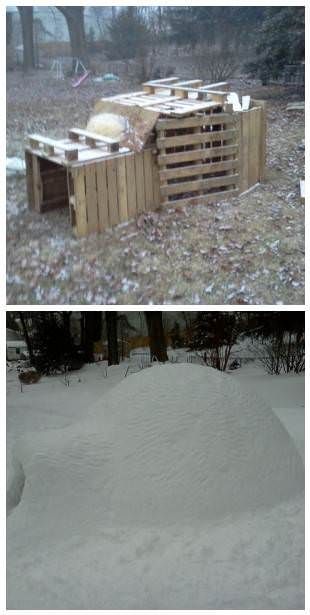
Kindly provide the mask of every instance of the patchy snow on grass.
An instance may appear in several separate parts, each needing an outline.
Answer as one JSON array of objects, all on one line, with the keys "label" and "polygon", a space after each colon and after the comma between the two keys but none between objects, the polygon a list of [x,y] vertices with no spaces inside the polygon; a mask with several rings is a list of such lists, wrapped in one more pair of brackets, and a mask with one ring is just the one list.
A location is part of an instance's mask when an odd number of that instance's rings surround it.
[{"label": "patchy snow on grass", "polygon": [[[100,364],[88,366],[71,376],[67,387],[61,377],[45,378],[20,394],[14,369],[8,372],[8,508],[7,539],[8,608],[19,609],[191,609],[299,609],[303,608],[303,497],[304,471],[301,456],[303,377],[267,377],[256,365],[247,366],[230,375],[202,366],[183,363],[159,365],[130,374],[131,361],[108,369],[108,377]],[[290,420],[282,420],[282,411],[290,402]],[[277,408],[278,417],[273,411],[268,396]],[[176,353],[181,361],[183,352]]]}]

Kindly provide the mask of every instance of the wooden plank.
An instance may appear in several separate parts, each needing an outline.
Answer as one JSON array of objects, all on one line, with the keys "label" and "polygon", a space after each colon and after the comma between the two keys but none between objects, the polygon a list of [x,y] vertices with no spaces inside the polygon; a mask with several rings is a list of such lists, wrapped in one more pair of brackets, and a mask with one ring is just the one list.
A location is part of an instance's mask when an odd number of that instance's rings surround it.
[{"label": "wooden plank", "polygon": [[88,227],[87,214],[86,199],[85,182],[85,178],[84,167],[79,167],[81,168],[72,170],[73,179],[74,183],[76,224],[75,230],[75,234],[79,237],[88,235]]},{"label": "wooden plank", "polygon": [[25,151],[25,157],[26,175],[27,195],[28,203],[28,207],[33,210],[35,206],[34,201],[34,193],[33,184],[34,180],[33,175],[33,161],[32,163],[33,154],[27,151]]},{"label": "wooden plank", "polygon": [[161,200],[160,191],[160,187],[159,168],[157,162],[157,156],[156,154],[152,154],[153,162],[152,161],[153,181],[153,196],[154,200],[152,209],[157,209],[160,205]]},{"label": "wooden plank", "polygon": [[126,158],[122,157],[117,160],[117,182],[118,198],[119,214],[120,222],[124,222],[128,220],[128,215],[127,192],[127,187],[126,168],[125,159]]},{"label": "wooden plank", "polygon": [[185,145],[191,145],[210,142],[217,141],[224,141],[228,140],[233,139],[237,136],[237,131],[234,129],[229,129],[229,130],[209,132],[196,134],[195,133],[183,135],[178,135],[170,137],[159,138],[156,143],[158,148],[167,148],[180,146]]},{"label": "wooden plank", "polygon": [[[216,93],[222,95],[227,94],[226,89],[228,86],[228,82],[221,82],[212,84],[202,85],[204,83],[200,80],[184,81],[175,80],[170,82],[169,83],[167,79],[167,83],[162,83],[148,82],[144,84],[146,87],[145,91],[152,92],[156,89],[169,90],[178,89],[182,90],[187,93],[208,94],[210,89]],[[222,86],[222,91],[217,89]],[[195,88],[195,83],[198,85]],[[192,84],[193,85],[187,85],[185,84]]]},{"label": "wooden plank", "polygon": [[160,165],[174,164],[198,160],[202,159],[202,160],[220,156],[227,156],[235,154],[238,150],[238,144],[234,144],[232,145],[215,147],[211,148],[202,148],[199,150],[191,150],[187,151],[168,154],[159,154],[157,162]]},{"label": "wooden plank", "polygon": [[32,161],[33,185],[34,208],[37,212],[41,212],[42,207],[43,195],[43,189],[41,176],[40,171],[40,158],[34,155]]},{"label": "wooden plank", "polygon": [[161,181],[193,176],[201,174],[211,174],[217,172],[223,171],[227,171],[239,168],[239,159],[232,159],[234,160],[229,160],[212,163],[204,163],[161,170],[159,174]]},{"label": "wooden plank", "polygon": [[118,200],[117,187],[117,159],[111,159],[107,161],[107,178],[108,196],[109,218],[111,226],[117,225],[119,222]]},{"label": "wooden plank", "polygon": [[255,182],[255,146],[256,145],[255,140],[255,110],[248,110],[248,131],[249,129],[248,136],[248,187],[254,186]]},{"label": "wooden plank", "polygon": [[127,188],[127,200],[128,218],[130,219],[136,216],[137,210],[136,180],[135,169],[135,156],[136,155],[132,154],[125,157],[126,172]]},{"label": "wooden plank", "polygon": [[249,188],[249,112],[242,112],[240,115],[241,122],[240,126],[241,128],[240,133],[240,138],[241,156],[240,160],[242,171],[242,179],[240,185],[240,189],[242,193]]},{"label": "wooden plank", "polygon": [[109,219],[108,198],[107,181],[107,163],[103,161],[96,164],[97,191],[98,207],[98,228],[100,232],[104,231],[105,229],[109,228],[110,224]]},{"label": "wooden plank", "polygon": [[253,105],[260,107],[260,153],[259,158],[260,156],[260,181],[263,181],[265,177],[266,165],[266,147],[267,125],[267,116],[266,111],[267,105],[266,101],[262,100],[252,100]]},{"label": "wooden plank", "polygon": [[144,108],[147,110],[154,111],[168,116],[175,117],[185,117],[194,113],[205,110],[215,108],[219,106],[219,104],[215,102],[211,102],[207,101],[203,103],[190,100],[187,101],[187,105],[183,104],[186,102],[179,99],[174,103],[165,105],[164,103],[158,106],[149,106]]},{"label": "wooden plank", "polygon": [[203,83],[203,80],[198,79],[194,79],[192,80],[182,81],[178,81],[176,85],[179,89],[179,86],[186,86],[191,87],[196,89],[201,87]]},{"label": "wooden plank", "polygon": [[162,206],[175,206],[179,207],[183,206],[200,204],[211,203],[215,203],[222,200],[232,197],[237,196],[239,192],[239,189],[232,189],[219,192],[195,196],[182,199],[167,200],[162,202]]},{"label": "wooden plank", "polygon": [[195,115],[184,118],[174,119],[166,119],[158,118],[156,125],[156,129],[159,130],[180,129],[201,126],[213,125],[220,124],[236,124],[236,118],[233,114],[225,113],[214,113],[210,114]]},{"label": "wooden plank", "polygon": [[143,83],[143,88],[144,92],[154,93],[152,92],[154,92],[156,88],[169,88],[170,85],[179,81],[179,78],[175,77],[172,77],[168,78],[150,81]]},{"label": "wooden plank", "polygon": [[71,128],[68,132],[68,137],[74,141],[79,140],[79,137],[84,137],[86,144],[91,146],[95,148],[98,142],[100,144],[104,143],[107,147],[108,151],[114,152],[119,150],[119,141],[115,139],[95,133],[83,129],[77,128]]},{"label": "wooden plank", "polygon": [[40,148],[41,145],[43,145],[44,150],[47,155],[54,155],[54,148],[64,151],[66,160],[78,160],[78,150],[73,146],[69,144],[68,145],[56,140],[37,134],[32,134],[28,136],[31,148]]},{"label": "wooden plank", "polygon": [[260,141],[259,128],[258,123],[260,119],[260,108],[254,108],[249,111],[250,115],[250,123],[249,146],[249,187],[255,185],[259,180],[260,172],[259,165],[260,167],[259,158]]},{"label": "wooden plank", "polygon": [[97,189],[96,182],[96,166],[93,164],[85,166],[85,174],[86,196],[87,211],[88,225],[88,232],[91,233],[99,231],[98,214]]},{"label": "wooden plank", "polygon": [[152,163],[153,159],[152,158],[152,152],[149,148],[143,151],[144,162],[144,171],[145,193],[145,207],[146,211],[150,211],[152,208],[154,199],[153,192],[153,182]]},{"label": "wooden plank", "polygon": [[136,181],[137,203],[137,213],[142,213],[145,209],[145,187],[144,172],[143,157],[143,153],[137,153],[135,157],[135,165]]},{"label": "wooden plank", "polygon": [[177,194],[202,190],[208,190],[212,188],[225,186],[232,185],[236,185],[239,180],[239,174],[233,174],[231,175],[197,180],[164,185],[161,186],[161,196],[167,196]]},{"label": "wooden plank", "polygon": [[202,86],[200,89],[206,90],[211,89],[211,90],[215,90],[215,88],[222,88],[222,90],[223,90],[229,87],[229,86],[228,82],[216,82],[218,83],[209,84]]}]

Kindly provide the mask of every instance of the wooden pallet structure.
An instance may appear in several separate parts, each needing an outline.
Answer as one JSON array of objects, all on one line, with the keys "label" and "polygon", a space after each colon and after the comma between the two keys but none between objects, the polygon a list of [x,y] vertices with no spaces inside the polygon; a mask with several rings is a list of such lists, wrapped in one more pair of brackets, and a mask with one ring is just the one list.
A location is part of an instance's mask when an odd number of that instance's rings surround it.
[{"label": "wooden pallet structure", "polygon": [[30,206],[40,213],[63,206],[69,207],[71,225],[76,236],[84,236],[94,232],[101,232],[110,227],[162,206],[191,204],[213,202],[238,195],[263,179],[265,166],[265,144],[266,132],[265,103],[252,100],[249,110],[237,113],[227,101],[228,87],[226,83],[204,85],[201,80],[183,81],[175,77],[167,79],[146,82],[140,91],[101,99],[95,109],[94,114],[104,111],[114,112],[130,119],[140,136],[140,149],[114,139],[79,128],[71,128],[65,139],[57,140],[37,134],[30,135],[26,155],[28,198]]}]

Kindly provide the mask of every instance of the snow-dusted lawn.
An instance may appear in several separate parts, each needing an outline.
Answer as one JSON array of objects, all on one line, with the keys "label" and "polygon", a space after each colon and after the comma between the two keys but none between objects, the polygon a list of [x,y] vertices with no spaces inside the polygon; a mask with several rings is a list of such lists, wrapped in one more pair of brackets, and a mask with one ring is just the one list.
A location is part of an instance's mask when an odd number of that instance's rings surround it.
[{"label": "snow-dusted lawn", "polygon": [[[156,423],[154,395],[141,402],[149,422],[141,427],[141,415],[127,396],[120,404],[122,388],[112,389],[121,383],[130,391],[139,377],[129,375],[124,379],[127,363],[109,369],[107,379],[100,364],[85,367],[71,376],[68,388],[61,377],[43,378],[38,384],[25,387],[22,394],[14,369],[8,373],[7,397],[8,483],[10,513],[7,526],[8,544],[8,608],[29,609],[178,608],[300,609],[304,607],[303,566],[304,529],[303,518],[303,493],[296,488],[292,467],[300,482],[298,455],[293,444],[272,416],[270,426],[275,430],[274,449],[267,441],[265,454],[256,465],[257,480],[252,486],[236,483],[236,490],[241,489],[233,514],[227,513],[225,498],[219,506],[223,513],[212,517],[218,486],[218,462],[213,463],[218,451],[213,438],[208,442],[208,427],[192,432],[190,427],[197,420],[196,409],[200,407],[199,387],[191,408],[183,407],[182,402],[197,374],[210,393],[214,410],[217,402],[208,371],[192,366],[168,366],[172,375],[171,386],[179,390],[180,422],[172,423],[173,408],[163,391],[158,391],[159,418]],[[256,393],[270,405],[292,438],[301,456],[304,451],[304,376],[267,376],[259,366],[250,364],[226,377],[242,400],[247,400],[245,418],[253,427],[253,461],[264,441],[260,442],[260,433],[265,423],[258,414],[266,412],[264,403],[256,400]],[[247,449],[244,439],[245,426],[240,424],[240,434],[235,432],[235,419],[243,405],[232,402],[232,415],[224,412],[230,396],[224,394],[218,417],[215,411],[210,426],[222,425],[226,436],[222,470],[235,481],[234,467],[243,470],[252,460],[242,457]],[[250,508],[249,502],[255,502],[267,480],[277,489],[283,481],[280,501]],[[184,451],[184,473],[174,476],[173,465],[167,468],[163,462],[164,454],[171,455],[179,469],[179,450]],[[153,472],[162,498],[155,506],[148,488],[147,473]],[[192,459],[190,451],[198,455],[197,471],[188,483],[183,483]],[[21,476],[19,462],[23,464],[26,480],[20,503],[15,508]],[[153,375],[166,367],[156,367],[142,372],[144,382],[153,384]],[[185,503],[171,511],[169,489]],[[287,454],[291,460],[287,470],[281,478],[281,461]],[[224,456],[231,446],[229,432],[235,433],[231,459]],[[279,481],[274,483],[273,467],[278,465]],[[160,505],[167,496],[167,506],[162,517]],[[227,510],[231,501],[229,480],[227,486]],[[195,494],[194,508],[186,493]],[[201,518],[197,512],[204,506],[207,514]],[[145,480],[142,501],[139,486]],[[203,389],[200,397],[210,403]],[[134,455],[141,451],[143,463]],[[136,488],[137,499],[129,500]],[[253,424],[250,416],[253,395]],[[103,496],[98,485],[104,485]],[[244,385],[250,391],[243,394]]]}]

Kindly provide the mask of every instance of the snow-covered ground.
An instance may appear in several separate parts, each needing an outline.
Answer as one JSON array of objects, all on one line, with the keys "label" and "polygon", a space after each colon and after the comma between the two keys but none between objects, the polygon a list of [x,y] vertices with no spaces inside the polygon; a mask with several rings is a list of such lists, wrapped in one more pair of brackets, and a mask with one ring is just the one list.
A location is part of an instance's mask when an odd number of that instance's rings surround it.
[{"label": "snow-covered ground", "polygon": [[[7,608],[20,609],[191,609],[302,609],[304,605],[304,521],[303,516],[304,376],[267,376],[259,365],[251,363],[229,375],[191,364],[173,364],[145,369],[137,373],[140,355],[133,360],[108,369],[107,378],[103,364],[87,366],[71,375],[68,387],[62,377],[44,378],[37,384],[24,387],[22,394],[15,369],[8,371],[7,388],[8,509],[7,538]],[[184,353],[179,351],[172,356],[184,359]]]}]

